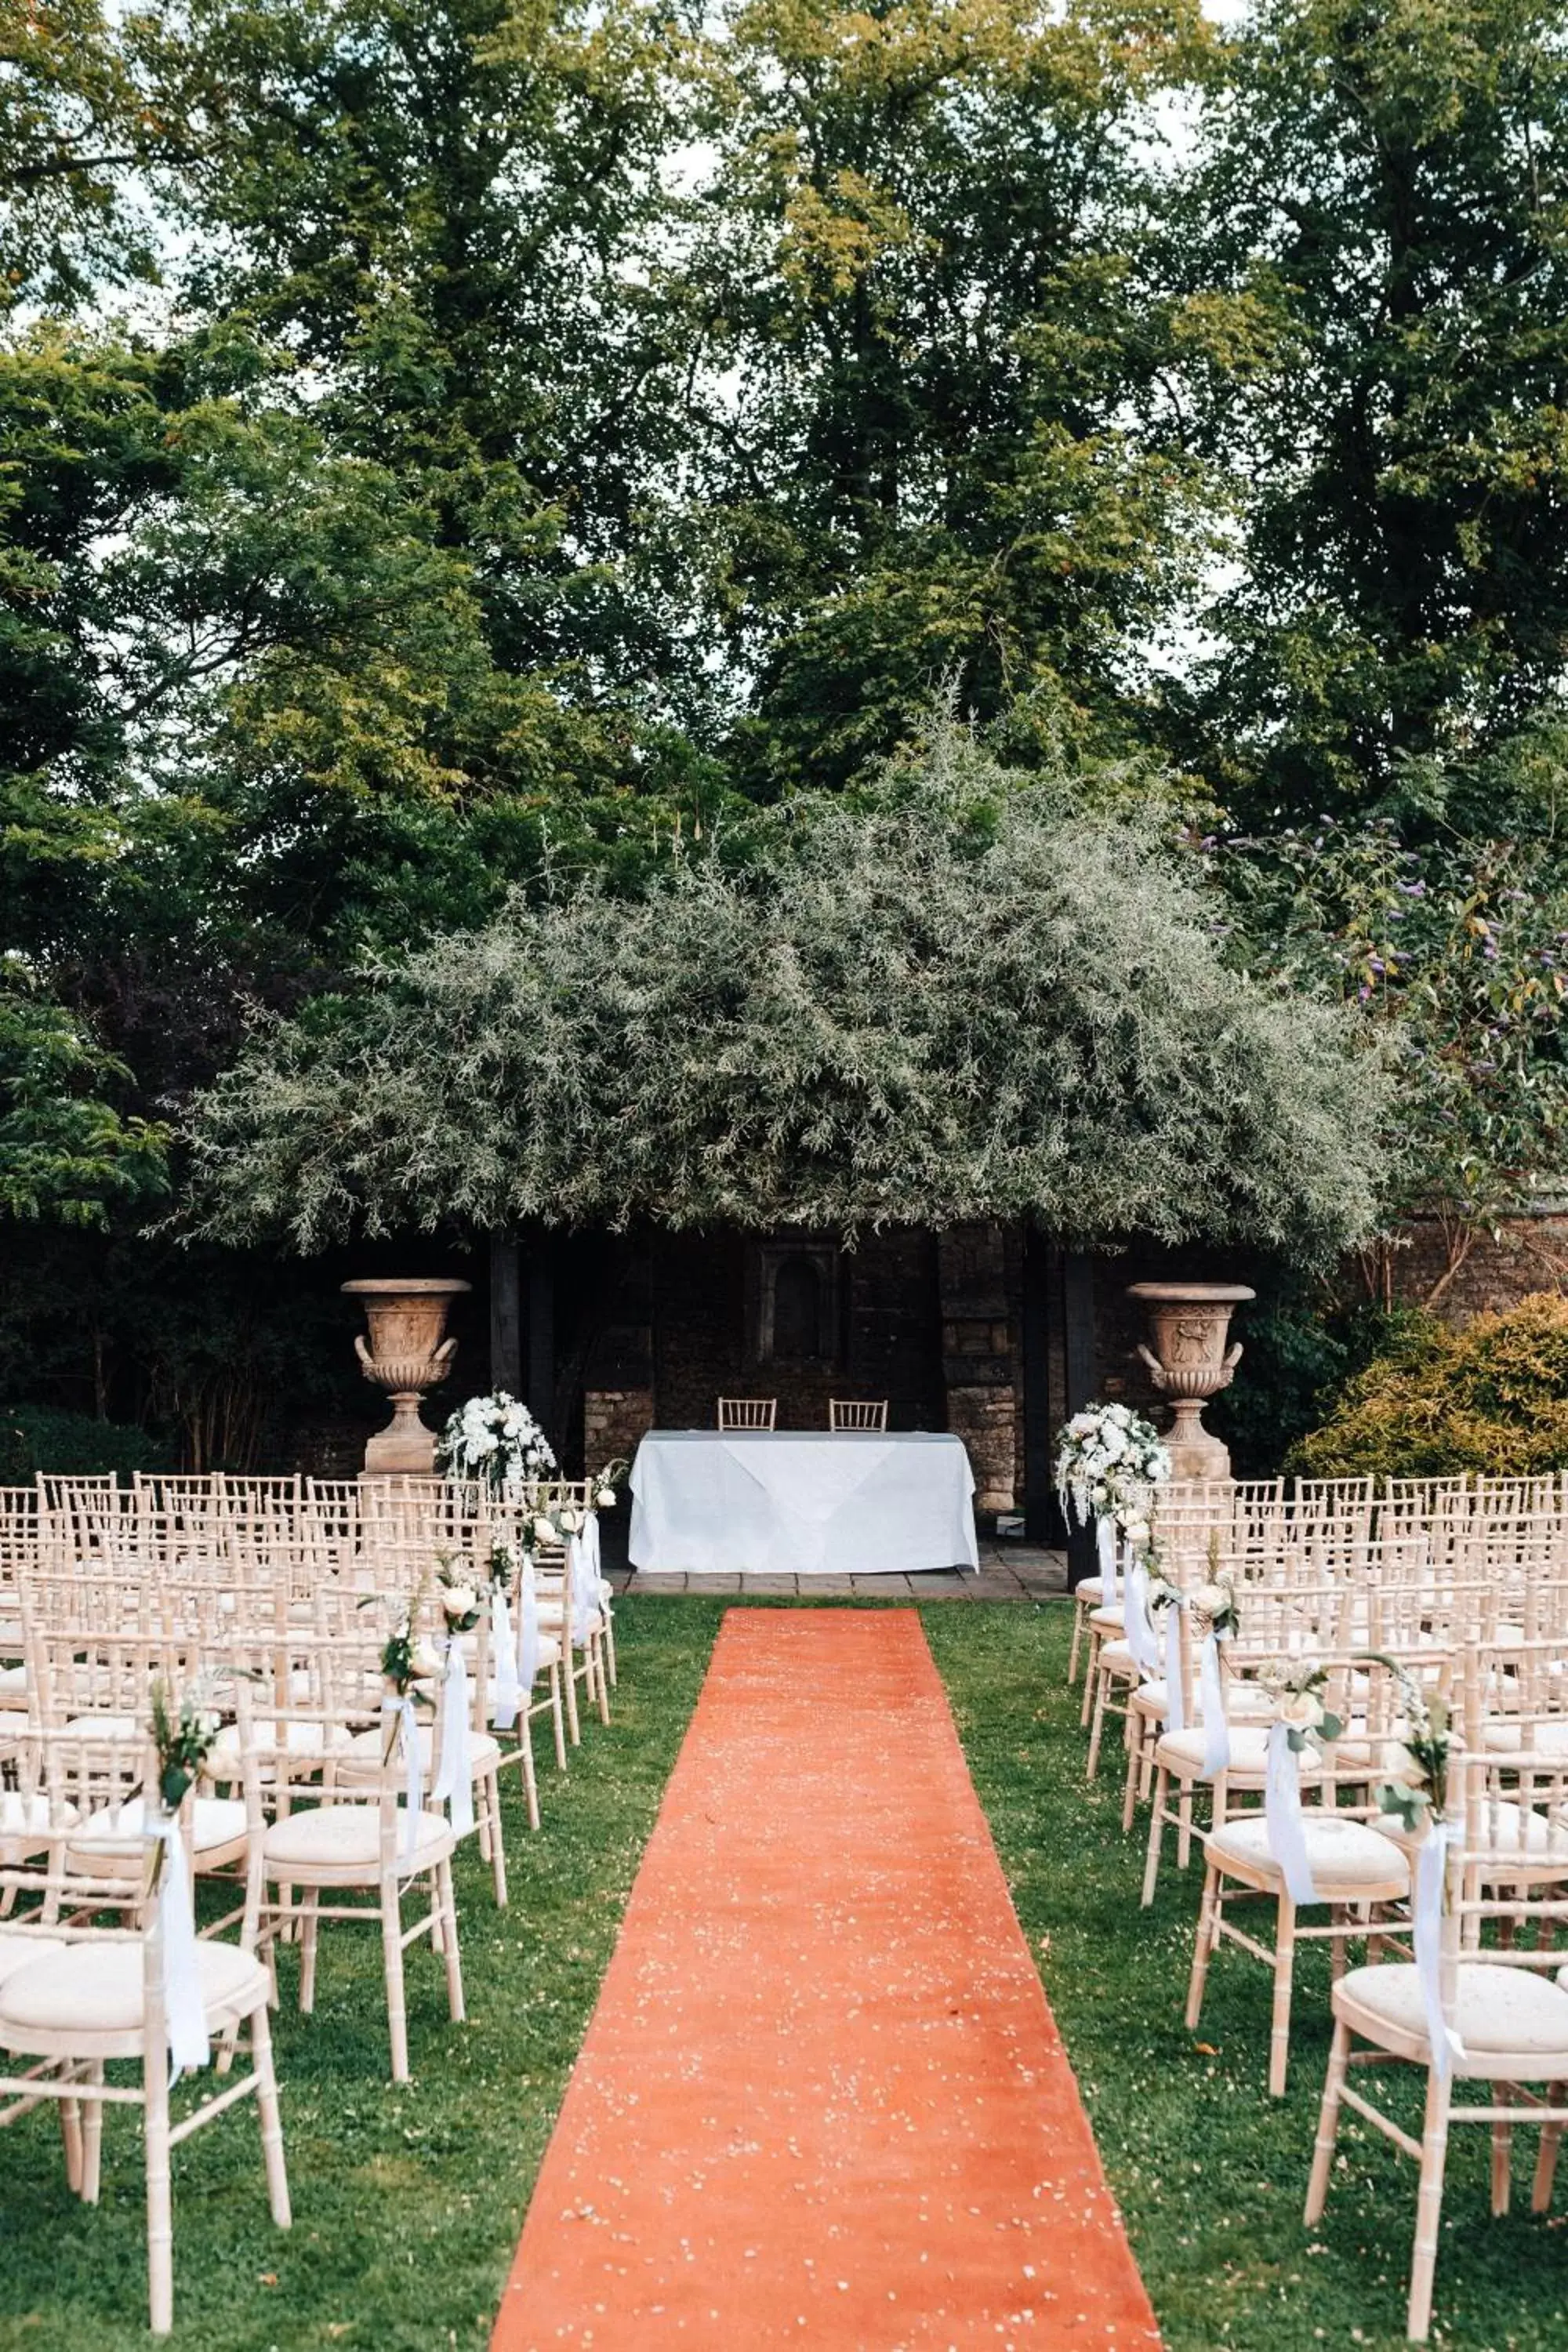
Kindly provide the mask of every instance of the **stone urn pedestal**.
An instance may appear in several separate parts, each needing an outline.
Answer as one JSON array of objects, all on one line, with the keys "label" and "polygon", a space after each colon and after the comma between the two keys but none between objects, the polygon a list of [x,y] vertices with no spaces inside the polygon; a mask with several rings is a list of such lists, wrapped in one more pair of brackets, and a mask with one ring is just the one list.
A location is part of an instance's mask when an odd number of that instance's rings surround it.
[{"label": "stone urn pedestal", "polygon": [[456,1339],[442,1339],[451,1299],[472,1287],[466,1280],[445,1278],[366,1279],[343,1283],[342,1293],[363,1300],[370,1338],[356,1335],[355,1347],[366,1379],[388,1391],[393,1408],[391,1422],[367,1441],[363,1467],[367,1474],[429,1475],[434,1473],[436,1438],[419,1416],[421,1394],[446,1376],[457,1350]]},{"label": "stone urn pedestal", "polygon": [[1230,1384],[1243,1351],[1240,1341],[1226,1348],[1229,1323],[1235,1307],[1255,1298],[1252,1288],[1235,1285],[1151,1281],[1130,1286],[1129,1295],[1146,1305],[1154,1336],[1154,1348],[1140,1343],[1139,1350],[1161,1392],[1171,1401],[1174,1421],[1165,1442],[1172,1459],[1173,1477],[1180,1482],[1229,1478],[1230,1460],[1226,1445],[1205,1429],[1201,1418],[1204,1402]]}]

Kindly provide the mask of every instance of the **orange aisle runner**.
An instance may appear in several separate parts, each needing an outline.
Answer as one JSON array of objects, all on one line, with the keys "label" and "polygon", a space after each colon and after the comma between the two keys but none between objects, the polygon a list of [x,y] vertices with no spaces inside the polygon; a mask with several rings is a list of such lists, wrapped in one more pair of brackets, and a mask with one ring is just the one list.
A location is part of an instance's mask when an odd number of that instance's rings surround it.
[{"label": "orange aisle runner", "polygon": [[1149,2347],[1158,2333],[963,1756],[917,1613],[736,1610],[726,1617],[536,2189],[493,2337],[492,2352],[660,2352],[677,2347],[731,2352],[786,2345],[896,2352],[901,2347]]}]

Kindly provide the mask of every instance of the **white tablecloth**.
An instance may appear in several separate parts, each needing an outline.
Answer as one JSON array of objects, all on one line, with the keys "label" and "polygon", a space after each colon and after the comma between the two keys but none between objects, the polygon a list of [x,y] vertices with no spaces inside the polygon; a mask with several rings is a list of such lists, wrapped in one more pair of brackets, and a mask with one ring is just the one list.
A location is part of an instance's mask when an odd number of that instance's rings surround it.
[{"label": "white tablecloth", "polygon": [[698,1573],[738,1571],[810,1574],[889,1573],[979,1564],[972,1503],[973,1478],[964,1446],[956,1436],[936,1433],[653,1432],[642,1439],[631,1472],[630,1559],[637,1569]]}]

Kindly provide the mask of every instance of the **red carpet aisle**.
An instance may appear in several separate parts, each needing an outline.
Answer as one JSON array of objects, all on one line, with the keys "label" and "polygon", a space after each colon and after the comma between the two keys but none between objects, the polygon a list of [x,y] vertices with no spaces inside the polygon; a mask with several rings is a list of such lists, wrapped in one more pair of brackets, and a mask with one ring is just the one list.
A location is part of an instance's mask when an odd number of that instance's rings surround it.
[{"label": "red carpet aisle", "polygon": [[784,2345],[893,2352],[904,2347],[1149,2347],[1158,2335],[958,1744],[941,1684],[914,1612],[744,1611],[726,1618],[534,2195],[493,2339],[493,2352],[662,2352],[667,2346],[737,2352]]}]

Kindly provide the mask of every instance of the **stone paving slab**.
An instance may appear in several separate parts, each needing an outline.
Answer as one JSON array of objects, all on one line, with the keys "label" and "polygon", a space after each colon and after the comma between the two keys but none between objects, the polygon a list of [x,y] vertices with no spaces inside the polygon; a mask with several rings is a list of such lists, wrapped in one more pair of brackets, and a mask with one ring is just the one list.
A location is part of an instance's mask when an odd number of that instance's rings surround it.
[{"label": "stone paving slab", "polygon": [[608,1580],[616,1592],[730,1594],[802,1598],[855,1597],[895,1601],[1005,1601],[1033,1603],[1063,1595],[1067,1590],[1066,1555],[1037,1547],[985,1541],[980,1547],[980,1573],[949,1570],[892,1574],[803,1576],[756,1573],[694,1574],[611,1570]]}]

